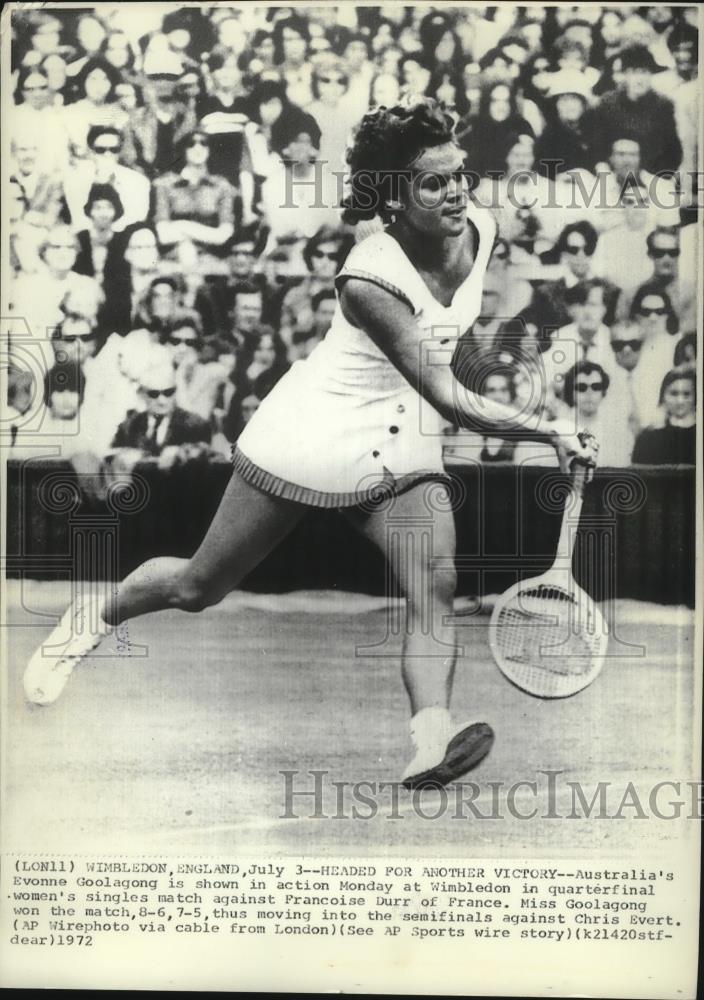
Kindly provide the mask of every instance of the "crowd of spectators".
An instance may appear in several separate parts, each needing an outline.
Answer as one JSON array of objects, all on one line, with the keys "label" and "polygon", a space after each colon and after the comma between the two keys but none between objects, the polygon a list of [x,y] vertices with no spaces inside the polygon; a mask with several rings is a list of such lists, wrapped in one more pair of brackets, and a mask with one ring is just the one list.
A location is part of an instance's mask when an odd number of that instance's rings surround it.
[{"label": "crowd of spectators", "polygon": [[[255,4],[178,8],[103,4],[83,9],[12,10],[14,107],[6,119],[11,145],[9,220],[9,400],[15,455],[39,444],[60,445],[64,457],[91,455],[101,467],[128,470],[141,461],[226,460],[239,432],[290,365],[306,357],[326,335],[335,307],[334,278],[352,245],[369,230],[344,226],[338,206],[344,193],[345,147],[366,109],[420,94],[440,99],[453,111],[474,197],[496,212],[498,233],[484,287],[481,315],[461,339],[453,364],[461,382],[494,398],[575,418],[600,438],[602,465],[694,461],[697,238],[698,39],[696,7],[569,5],[555,8],[501,6],[261,7]],[[447,428],[447,461],[550,461],[544,450]],[[28,370],[27,350],[42,362]]]}]

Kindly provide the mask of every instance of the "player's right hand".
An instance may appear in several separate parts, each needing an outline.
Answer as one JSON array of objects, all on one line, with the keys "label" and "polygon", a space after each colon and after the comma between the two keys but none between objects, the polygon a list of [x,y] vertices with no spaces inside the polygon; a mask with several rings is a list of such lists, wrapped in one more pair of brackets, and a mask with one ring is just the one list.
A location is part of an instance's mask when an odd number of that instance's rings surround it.
[{"label": "player's right hand", "polygon": [[553,442],[556,449],[561,470],[566,473],[572,471],[577,463],[586,466],[590,472],[587,478],[591,479],[597,461],[599,446],[595,437],[587,432],[581,432],[577,434],[570,432],[565,433],[561,427],[554,435]]}]

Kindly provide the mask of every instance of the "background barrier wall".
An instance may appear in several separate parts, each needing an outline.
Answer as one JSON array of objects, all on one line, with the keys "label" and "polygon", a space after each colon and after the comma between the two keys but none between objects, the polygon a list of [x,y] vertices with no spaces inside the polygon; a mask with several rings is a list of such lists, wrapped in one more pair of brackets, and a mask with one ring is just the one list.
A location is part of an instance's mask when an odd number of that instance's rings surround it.
[{"label": "background barrier wall", "polygon": [[[44,579],[98,577],[120,579],[146,558],[164,554],[187,556],[195,550],[209,523],[231,472],[228,464],[193,464],[165,472],[144,463],[129,485],[113,486],[99,499],[68,463],[43,459],[8,463],[7,575]],[[581,585],[598,600],[623,597],[694,606],[694,554],[695,470],[690,467],[644,467],[619,470],[599,470],[586,495],[578,539],[575,572]],[[546,569],[552,563],[564,500],[564,477],[554,470],[531,467],[472,465],[449,469],[455,510],[460,595],[498,593],[516,581]],[[310,511],[296,529],[243,583],[242,588],[266,593],[325,587],[381,595],[387,588],[387,570],[379,552],[357,535],[338,511]],[[429,525],[438,499],[437,486],[429,483],[427,497]],[[385,505],[391,529],[395,524],[392,500]]]}]

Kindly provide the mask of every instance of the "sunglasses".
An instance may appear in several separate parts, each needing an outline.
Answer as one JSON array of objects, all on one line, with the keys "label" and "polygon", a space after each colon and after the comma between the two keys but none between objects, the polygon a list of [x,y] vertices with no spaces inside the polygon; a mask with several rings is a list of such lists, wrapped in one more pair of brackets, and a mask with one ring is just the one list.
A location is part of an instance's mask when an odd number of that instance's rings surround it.
[{"label": "sunglasses", "polygon": [[85,343],[90,342],[95,339],[95,334],[91,333],[87,334],[62,334],[61,341],[65,343],[74,343],[78,341]]},{"label": "sunglasses", "polygon": [[680,255],[680,248],[669,248],[665,249],[653,248],[649,251],[649,256],[654,259],[661,259],[666,256],[673,258],[678,258]]},{"label": "sunglasses", "polygon": [[172,334],[169,338],[170,343],[175,346],[181,345],[196,346],[198,342],[197,338],[193,337],[180,337]]},{"label": "sunglasses", "polygon": [[598,382],[584,383],[582,382],[576,383],[574,388],[576,392],[583,393],[589,390],[597,392],[604,392],[604,383],[600,381]]},{"label": "sunglasses", "polygon": [[636,352],[639,352],[642,348],[642,341],[637,339],[621,340],[623,339],[614,339],[611,343],[614,351],[619,352],[623,350],[627,347]]},{"label": "sunglasses", "polygon": [[169,398],[173,396],[176,391],[175,387],[164,389],[149,389],[143,390],[148,397],[155,400],[161,396]]},{"label": "sunglasses", "polygon": [[337,261],[339,258],[339,252],[332,253],[319,250],[315,250],[312,256],[318,259],[326,258],[332,261]]},{"label": "sunglasses", "polygon": [[94,152],[98,155],[111,154],[115,154],[119,153],[120,149],[120,145],[113,145],[109,146],[96,146],[92,147]]},{"label": "sunglasses", "polygon": [[196,146],[203,146],[207,147],[209,144],[207,140],[203,137],[196,137],[187,142],[187,148],[192,148]]},{"label": "sunglasses", "polygon": [[319,83],[328,84],[335,84],[339,86],[347,86],[347,81],[344,77],[340,77],[318,76],[317,79]]},{"label": "sunglasses", "polygon": [[582,245],[566,244],[564,248],[565,252],[575,256],[581,252],[588,256],[592,256],[595,250],[588,249],[586,245]]},{"label": "sunglasses", "polygon": [[651,316],[663,316],[667,315],[668,310],[664,307],[653,308],[640,307],[639,314],[646,317]]}]

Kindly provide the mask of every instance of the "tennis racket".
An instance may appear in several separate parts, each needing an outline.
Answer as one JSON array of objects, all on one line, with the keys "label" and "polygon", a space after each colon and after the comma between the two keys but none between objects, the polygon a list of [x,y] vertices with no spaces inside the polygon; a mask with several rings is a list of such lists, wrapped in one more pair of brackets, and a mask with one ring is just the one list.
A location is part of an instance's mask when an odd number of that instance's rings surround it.
[{"label": "tennis racket", "polygon": [[569,492],[565,506],[555,561],[550,569],[542,575],[515,584],[498,599],[492,614],[489,629],[489,644],[498,667],[516,686],[533,695],[544,698],[559,698],[573,695],[587,686],[597,677],[602,668],[608,643],[608,635],[602,615],[593,600],[577,585],[572,572],[572,558],[588,472],[586,465],[574,463]]}]

